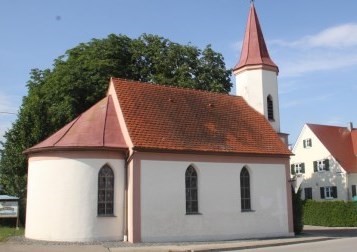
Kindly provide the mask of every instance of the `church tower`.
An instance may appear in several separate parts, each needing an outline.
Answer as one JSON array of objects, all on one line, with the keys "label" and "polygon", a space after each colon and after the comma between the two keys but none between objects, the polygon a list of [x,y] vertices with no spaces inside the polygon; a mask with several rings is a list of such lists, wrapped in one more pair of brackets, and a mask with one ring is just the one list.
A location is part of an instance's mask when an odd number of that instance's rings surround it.
[{"label": "church tower", "polygon": [[279,110],[278,87],[277,77],[279,70],[277,65],[272,60],[269,55],[254,5],[252,0],[245,34],[240,59],[239,61],[233,70],[236,80],[236,95],[242,96],[246,100],[249,105],[265,116],[277,133],[280,133],[280,117]]}]

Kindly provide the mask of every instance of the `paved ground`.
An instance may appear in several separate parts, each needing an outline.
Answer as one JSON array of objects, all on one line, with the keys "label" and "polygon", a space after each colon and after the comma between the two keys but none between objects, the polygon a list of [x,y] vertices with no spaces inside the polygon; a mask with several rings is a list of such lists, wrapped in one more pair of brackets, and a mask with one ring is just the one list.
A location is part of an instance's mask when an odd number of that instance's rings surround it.
[{"label": "paved ground", "polygon": [[308,243],[313,242],[324,241],[349,237],[357,237],[357,228],[327,228],[321,227],[305,226],[304,233],[298,236],[289,238],[269,239],[247,240],[226,241],[222,242],[196,243],[176,243],[164,244],[152,243],[132,244],[121,242],[98,242],[89,244],[59,243],[37,242],[38,241],[25,240],[22,238],[11,239],[4,243],[0,243],[0,252],[60,252],[64,251],[69,252],[79,252],[83,251],[88,252],[133,252],[137,251],[160,252],[165,252],[202,251],[227,251],[249,249],[253,248],[272,247],[294,244]]}]

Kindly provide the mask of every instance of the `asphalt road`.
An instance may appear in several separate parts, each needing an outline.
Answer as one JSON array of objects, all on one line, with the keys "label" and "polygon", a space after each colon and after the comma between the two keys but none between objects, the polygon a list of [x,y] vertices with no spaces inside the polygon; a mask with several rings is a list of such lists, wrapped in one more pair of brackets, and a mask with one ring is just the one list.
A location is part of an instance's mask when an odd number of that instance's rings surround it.
[{"label": "asphalt road", "polygon": [[252,251],[261,252],[277,252],[281,251],[298,252],[306,251],[321,252],[334,252],[338,251],[349,252],[353,252],[357,251],[356,245],[357,243],[357,237],[350,238],[339,238],[331,240],[318,242],[306,243],[290,245],[279,246],[262,248],[253,249],[233,250],[239,252],[243,251],[247,251],[254,252]]}]

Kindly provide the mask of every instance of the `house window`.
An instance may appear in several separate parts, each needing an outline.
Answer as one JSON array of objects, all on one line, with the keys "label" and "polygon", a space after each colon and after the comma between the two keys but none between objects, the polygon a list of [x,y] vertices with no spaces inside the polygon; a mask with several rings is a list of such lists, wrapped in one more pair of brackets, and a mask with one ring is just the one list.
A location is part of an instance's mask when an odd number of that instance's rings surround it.
[{"label": "house window", "polygon": [[355,197],[357,195],[356,192],[356,185],[352,185],[352,197]]},{"label": "house window", "polygon": [[98,205],[97,212],[99,216],[112,216],[113,214],[114,202],[114,174],[111,168],[107,165],[104,165],[100,170],[98,176]]},{"label": "house window", "polygon": [[310,187],[308,188],[304,188],[304,190],[305,200],[310,199],[312,199],[312,188]]},{"label": "house window", "polygon": [[250,177],[248,169],[245,167],[242,168],[240,175],[240,182],[241,200],[241,210],[244,211],[249,211],[251,210],[251,206],[250,187]]},{"label": "house window", "polygon": [[299,174],[304,174],[305,172],[305,167],[304,163],[294,163],[296,164],[291,164],[291,173],[292,175]]},{"label": "house window", "polygon": [[312,142],[311,138],[307,138],[309,139],[304,139],[303,142],[303,146],[304,148],[308,148],[312,147]]},{"label": "house window", "polygon": [[329,186],[325,187],[320,187],[320,193],[321,199],[330,199],[337,198],[337,187],[335,186]]},{"label": "house window", "polygon": [[197,173],[193,166],[189,166],[186,171],[185,176],[186,199],[186,214],[193,214],[198,213],[198,196]]},{"label": "house window", "polygon": [[273,101],[272,97],[269,95],[268,94],[267,100],[267,104],[268,116],[268,120],[273,121],[274,119]]},{"label": "house window", "polygon": [[318,160],[313,162],[314,170],[314,172],[329,171],[329,161],[328,159],[324,159],[322,160]]}]

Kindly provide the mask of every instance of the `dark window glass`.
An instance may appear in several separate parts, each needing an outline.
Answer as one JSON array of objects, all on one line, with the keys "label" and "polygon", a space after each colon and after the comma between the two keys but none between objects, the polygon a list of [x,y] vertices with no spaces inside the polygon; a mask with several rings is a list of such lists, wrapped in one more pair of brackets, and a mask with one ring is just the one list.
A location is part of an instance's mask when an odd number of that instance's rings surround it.
[{"label": "dark window glass", "polygon": [[241,199],[241,210],[243,211],[247,211],[251,210],[251,206],[250,189],[250,176],[248,171],[246,167],[243,167],[243,168],[240,174],[240,181]]},{"label": "dark window glass", "polygon": [[312,199],[312,188],[304,188],[305,199]]},{"label": "dark window glass", "polygon": [[353,197],[357,195],[356,192],[356,185],[352,185],[352,197]]},{"label": "dark window glass", "polygon": [[186,213],[198,213],[198,200],[197,191],[198,193],[197,184],[197,173],[195,169],[191,166],[189,166],[186,171],[185,176],[186,199]]},{"label": "dark window glass", "polygon": [[114,174],[111,168],[107,165],[106,165],[100,169],[98,176],[98,210],[97,208],[98,215],[113,215],[114,211],[113,212],[114,198]]},{"label": "dark window glass", "polygon": [[269,95],[267,98],[267,104],[268,116],[268,120],[274,120],[274,116],[273,103],[272,97]]}]

